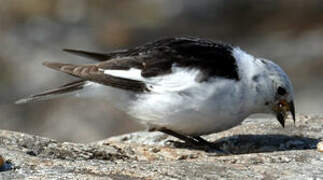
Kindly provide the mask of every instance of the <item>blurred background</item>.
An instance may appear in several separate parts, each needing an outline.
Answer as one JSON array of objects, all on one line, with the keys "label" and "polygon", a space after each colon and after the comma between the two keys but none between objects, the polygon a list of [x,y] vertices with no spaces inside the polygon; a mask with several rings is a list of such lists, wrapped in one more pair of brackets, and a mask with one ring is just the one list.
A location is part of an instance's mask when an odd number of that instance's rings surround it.
[{"label": "blurred background", "polygon": [[255,0],[234,1],[222,0],[123,0],[116,1],[96,0],[0,0],[0,129],[6,129],[55,138],[61,141],[84,142],[89,142],[106,138],[110,136],[125,133],[143,128],[129,120],[130,118],[123,113],[118,111],[103,99],[85,99],[69,98],[59,99],[24,105],[14,105],[13,102],[19,98],[54,87],[73,79],[67,75],[42,67],[41,62],[46,61],[53,61],[73,63],[89,63],[89,60],[62,52],[62,48],[82,49],[103,52],[140,45],[146,42],[166,37],[177,36],[193,36],[229,42],[256,56],[270,59],[282,66],[289,76],[294,84],[297,112],[309,114],[323,114],[323,80],[323,3],[319,0],[265,0],[261,1]]}]

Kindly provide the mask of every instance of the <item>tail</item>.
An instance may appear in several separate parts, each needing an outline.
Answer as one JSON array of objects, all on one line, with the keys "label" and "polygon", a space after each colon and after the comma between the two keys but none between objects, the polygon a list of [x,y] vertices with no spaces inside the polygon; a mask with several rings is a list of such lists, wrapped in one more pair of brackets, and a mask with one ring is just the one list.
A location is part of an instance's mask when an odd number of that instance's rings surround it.
[{"label": "tail", "polygon": [[63,96],[76,91],[83,89],[85,84],[86,84],[86,81],[82,80],[78,80],[70,83],[65,84],[55,89],[49,90],[24,98],[20,99],[15,102],[15,104],[22,104],[39,101],[52,99],[58,97]]},{"label": "tail", "polygon": [[[36,94],[30,96],[25,98],[20,99],[15,102],[15,104],[23,104],[27,103],[34,102],[51,99],[69,94],[75,92],[84,88],[87,82],[86,80],[79,80],[69,83],[65,84],[55,89],[49,90]],[[99,53],[80,50],[67,49],[63,49],[63,51],[77,55],[93,59],[99,61],[106,61],[116,56],[120,56],[124,54],[128,51],[116,51],[108,53]],[[72,73],[75,67],[76,66],[71,64],[53,63],[44,62],[43,65],[44,65],[52,69],[64,72],[71,75],[76,76]]]}]

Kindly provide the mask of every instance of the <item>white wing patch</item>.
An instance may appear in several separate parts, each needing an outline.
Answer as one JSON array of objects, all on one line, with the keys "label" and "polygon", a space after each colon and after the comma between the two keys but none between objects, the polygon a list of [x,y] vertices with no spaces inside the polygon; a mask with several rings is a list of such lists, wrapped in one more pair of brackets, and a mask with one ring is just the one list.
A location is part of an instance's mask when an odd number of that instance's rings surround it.
[{"label": "white wing patch", "polygon": [[141,70],[139,69],[132,68],[128,70],[104,70],[104,74],[111,75],[111,76],[123,78],[133,80],[144,81],[144,79],[141,75]]},{"label": "white wing patch", "polygon": [[168,92],[181,91],[189,88],[198,85],[198,82],[195,81],[196,76],[198,75],[200,71],[198,69],[194,69],[184,68],[173,66],[172,69],[172,73],[166,75],[162,75],[155,77],[146,78],[141,76],[141,70],[139,69],[132,68],[128,70],[104,70],[105,74],[117,77],[141,81],[146,83],[149,90],[153,92],[161,93]]}]

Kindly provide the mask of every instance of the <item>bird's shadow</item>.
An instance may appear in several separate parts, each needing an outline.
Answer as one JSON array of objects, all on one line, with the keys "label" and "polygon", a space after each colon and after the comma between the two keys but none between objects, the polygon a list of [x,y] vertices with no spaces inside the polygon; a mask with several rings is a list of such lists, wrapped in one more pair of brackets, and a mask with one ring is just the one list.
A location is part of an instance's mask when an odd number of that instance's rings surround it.
[{"label": "bird's shadow", "polygon": [[174,141],[173,144],[176,148],[182,148],[198,150],[202,150],[208,152],[225,152],[225,154],[244,154],[251,153],[270,152],[281,151],[300,150],[315,149],[317,145],[320,140],[318,139],[299,136],[290,136],[277,134],[259,135],[251,135],[236,135],[222,138],[214,142],[210,142],[210,145],[200,146],[194,146],[179,142],[180,141]]}]

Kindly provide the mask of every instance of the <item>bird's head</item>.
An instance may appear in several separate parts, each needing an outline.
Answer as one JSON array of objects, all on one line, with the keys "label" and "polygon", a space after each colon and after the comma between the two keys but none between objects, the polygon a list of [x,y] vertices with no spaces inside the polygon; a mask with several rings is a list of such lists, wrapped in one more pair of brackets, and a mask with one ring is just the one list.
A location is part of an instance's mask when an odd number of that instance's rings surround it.
[{"label": "bird's head", "polygon": [[266,73],[270,80],[268,86],[265,88],[269,88],[267,89],[268,95],[265,104],[269,112],[273,113],[276,117],[279,122],[282,126],[283,128],[285,125],[285,121],[289,112],[290,112],[295,124],[295,114],[294,95],[293,88],[292,84],[287,75],[280,67],[271,61],[266,60],[262,60],[264,63],[266,67]]}]

